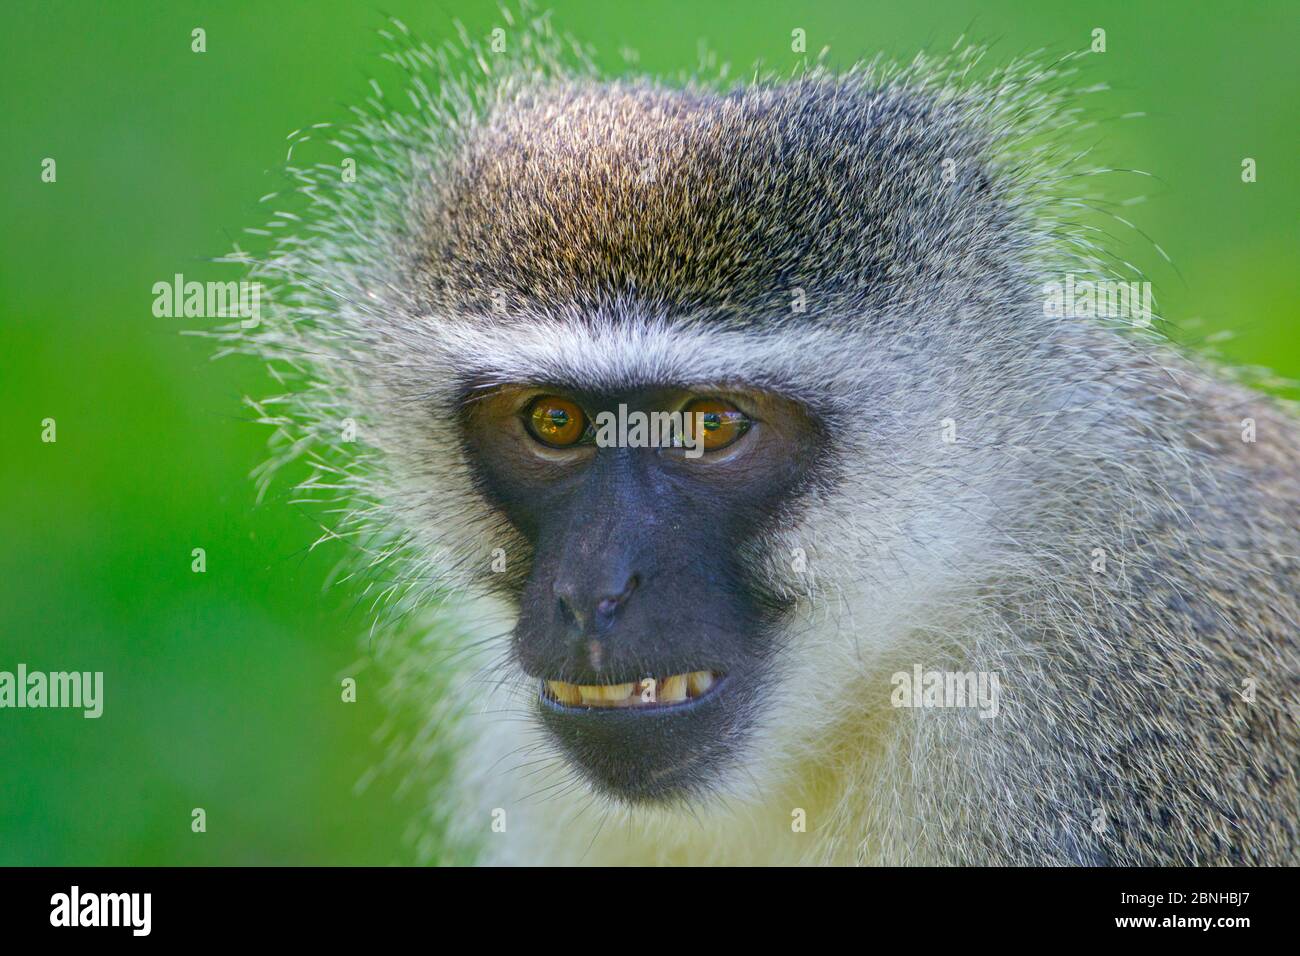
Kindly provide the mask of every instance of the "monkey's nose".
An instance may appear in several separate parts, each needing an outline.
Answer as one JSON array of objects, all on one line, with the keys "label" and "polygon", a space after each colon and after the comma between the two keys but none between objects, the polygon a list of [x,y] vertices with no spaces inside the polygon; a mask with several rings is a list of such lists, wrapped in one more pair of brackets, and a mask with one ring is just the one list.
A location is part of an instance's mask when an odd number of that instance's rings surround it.
[{"label": "monkey's nose", "polygon": [[570,584],[557,584],[555,588],[561,619],[583,632],[592,624],[599,628],[610,625],[639,583],[638,577],[633,573],[615,594],[611,588],[599,588],[589,591]]}]

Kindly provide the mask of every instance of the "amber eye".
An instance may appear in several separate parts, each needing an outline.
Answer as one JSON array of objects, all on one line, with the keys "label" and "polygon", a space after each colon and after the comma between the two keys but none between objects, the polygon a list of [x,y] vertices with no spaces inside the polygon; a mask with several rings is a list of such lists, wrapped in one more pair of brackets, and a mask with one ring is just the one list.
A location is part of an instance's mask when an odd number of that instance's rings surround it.
[{"label": "amber eye", "polygon": [[567,447],[577,444],[588,431],[586,416],[576,403],[558,396],[540,396],[530,404],[525,414],[525,420],[529,433],[543,444],[555,447]]},{"label": "amber eye", "polygon": [[702,398],[691,402],[684,410],[689,417],[687,427],[694,430],[698,421],[702,427],[704,451],[714,451],[730,445],[746,433],[752,424],[752,420],[728,402],[714,398]]}]

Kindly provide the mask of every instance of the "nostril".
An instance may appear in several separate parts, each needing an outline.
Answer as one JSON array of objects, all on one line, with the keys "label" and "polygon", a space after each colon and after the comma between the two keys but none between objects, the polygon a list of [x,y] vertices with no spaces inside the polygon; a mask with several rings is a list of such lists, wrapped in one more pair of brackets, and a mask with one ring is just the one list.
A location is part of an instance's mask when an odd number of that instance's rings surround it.
[{"label": "nostril", "polygon": [[563,597],[557,597],[557,613],[559,618],[562,623],[569,626],[573,626],[578,624],[578,619],[568,600]]},{"label": "nostril", "polygon": [[634,574],[628,580],[620,594],[612,596],[606,596],[597,603],[596,610],[599,616],[607,619],[613,615],[622,604],[626,602],[639,583],[638,577]]}]

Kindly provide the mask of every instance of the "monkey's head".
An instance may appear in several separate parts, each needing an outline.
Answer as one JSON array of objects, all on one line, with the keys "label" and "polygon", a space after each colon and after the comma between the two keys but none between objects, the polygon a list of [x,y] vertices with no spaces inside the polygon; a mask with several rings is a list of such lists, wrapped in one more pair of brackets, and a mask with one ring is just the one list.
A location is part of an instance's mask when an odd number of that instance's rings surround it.
[{"label": "monkey's head", "polygon": [[[1044,341],[1021,258],[1031,239],[991,168],[985,132],[959,100],[857,79],[810,78],[725,92],[569,81],[502,93],[436,148],[398,150],[378,188],[333,199],[334,244],[318,252],[307,235],[291,260],[329,291],[309,320],[297,319],[291,342],[314,349],[319,428],[349,414],[380,463],[365,490],[410,555],[408,587],[424,594],[431,580],[496,592],[516,614],[506,668],[521,678],[530,711],[573,768],[600,791],[629,802],[663,802],[730,789],[777,772],[833,725],[866,658],[884,654],[913,628],[941,626],[934,609],[968,581],[971,542],[987,540],[992,514],[1017,494],[999,447],[1018,426],[1012,397],[992,411],[987,400],[1026,375]],[[363,471],[339,466],[344,484]]]}]

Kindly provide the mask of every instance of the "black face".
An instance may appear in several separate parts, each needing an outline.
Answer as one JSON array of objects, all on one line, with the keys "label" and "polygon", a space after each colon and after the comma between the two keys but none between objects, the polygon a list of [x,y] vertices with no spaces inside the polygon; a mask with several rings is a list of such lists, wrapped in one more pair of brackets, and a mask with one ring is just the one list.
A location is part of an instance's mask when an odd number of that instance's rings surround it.
[{"label": "black face", "polygon": [[[501,387],[467,394],[464,420],[466,443],[484,494],[531,544],[532,566],[513,588],[520,608],[513,649],[523,670],[538,681],[540,718],[571,761],[597,788],[630,801],[664,800],[707,789],[743,737],[761,697],[782,606],[764,593],[740,555],[790,509],[818,447],[817,428],[798,405],[772,396],[657,388],[607,396],[556,388]],[[622,404],[624,422],[635,422],[637,413],[687,411],[685,447],[665,430],[628,431],[621,444],[606,415],[617,416]]]}]

